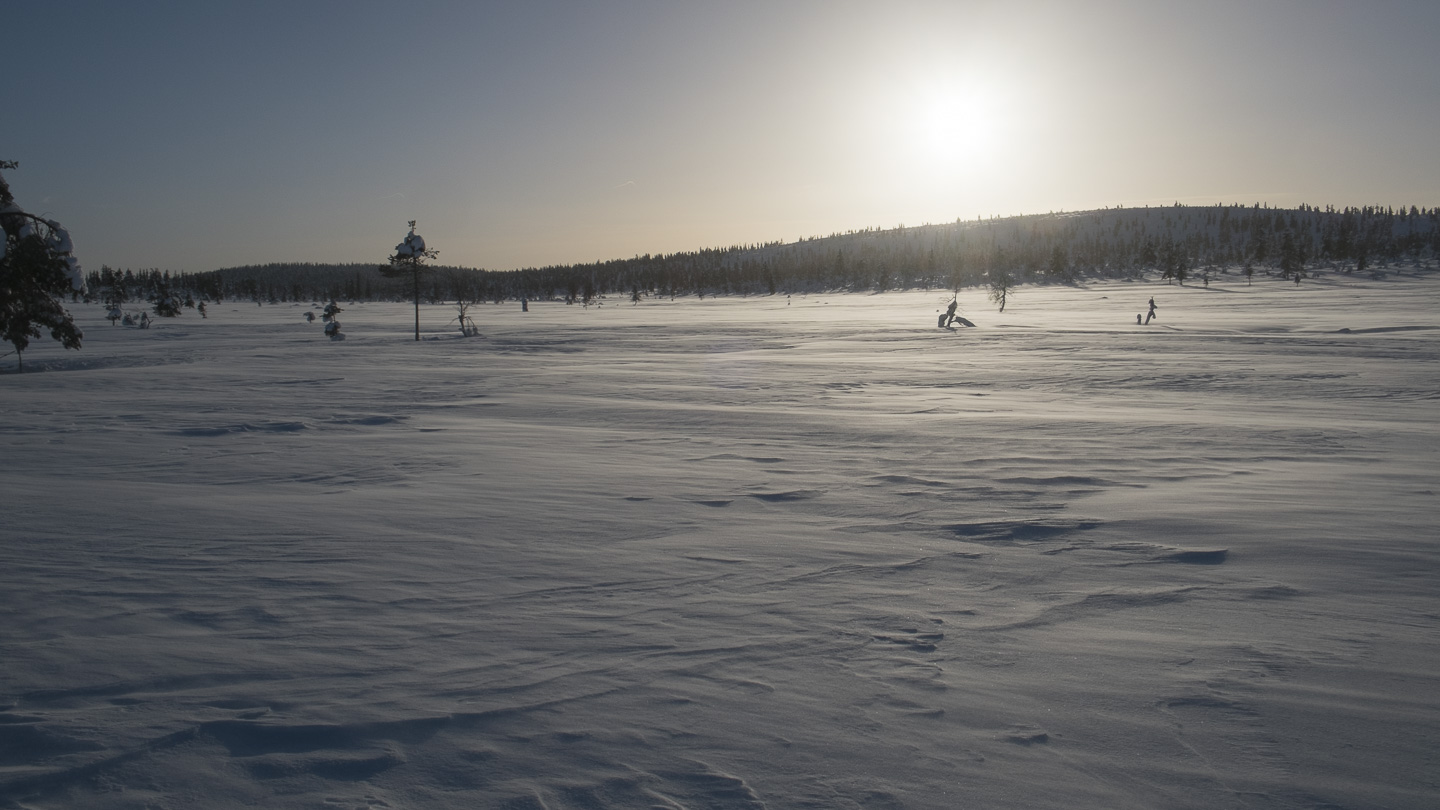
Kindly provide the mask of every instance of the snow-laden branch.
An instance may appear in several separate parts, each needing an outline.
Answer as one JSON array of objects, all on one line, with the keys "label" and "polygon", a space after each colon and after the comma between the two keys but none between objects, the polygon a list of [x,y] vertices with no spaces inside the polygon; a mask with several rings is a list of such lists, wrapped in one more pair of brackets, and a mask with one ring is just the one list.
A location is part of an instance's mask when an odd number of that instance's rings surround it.
[{"label": "snow-laden branch", "polygon": [[[65,264],[72,289],[85,293],[86,285],[83,271],[78,260],[73,254],[73,242],[67,230],[57,221],[26,212],[13,203],[0,208],[0,217],[18,217],[26,220],[17,226],[13,226],[13,232],[18,240],[34,236],[40,237],[52,255],[62,260]],[[0,259],[4,258],[8,249],[6,242],[0,242]]]},{"label": "snow-laden branch", "polygon": [[423,256],[426,250],[424,238],[412,230],[396,248],[396,255],[402,257]]}]

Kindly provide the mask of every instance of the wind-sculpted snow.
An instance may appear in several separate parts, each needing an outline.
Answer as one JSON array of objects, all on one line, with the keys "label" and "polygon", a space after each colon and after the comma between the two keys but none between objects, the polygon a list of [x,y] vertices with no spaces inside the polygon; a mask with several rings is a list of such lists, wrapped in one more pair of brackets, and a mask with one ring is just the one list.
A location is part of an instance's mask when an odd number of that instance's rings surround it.
[{"label": "wind-sculpted snow", "polygon": [[[476,308],[481,338],[442,330],[452,308],[424,307],[418,344],[410,304],[346,304],[346,342],[331,342],[296,307],[227,303],[143,330],[109,325],[99,307],[74,307],[88,338],[81,353],[36,345],[22,374],[0,375],[4,505],[0,528],[0,807],[623,808],[1430,808],[1440,803],[1433,758],[1440,745],[1439,523],[1440,276],[1394,272],[1382,281],[1327,275],[1302,284],[1212,282],[1210,289],[1128,283],[1019,290],[1001,316],[972,291],[960,300],[975,329],[936,329],[948,293],[709,299],[582,307],[544,302]],[[1166,328],[1133,323],[1153,294]]]}]

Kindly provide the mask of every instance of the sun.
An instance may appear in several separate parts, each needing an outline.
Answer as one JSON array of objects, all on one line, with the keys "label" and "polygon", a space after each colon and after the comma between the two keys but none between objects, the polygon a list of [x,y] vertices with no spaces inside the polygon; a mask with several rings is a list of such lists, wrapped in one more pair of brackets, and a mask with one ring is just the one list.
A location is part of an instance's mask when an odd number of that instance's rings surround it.
[{"label": "sun", "polygon": [[877,75],[863,87],[864,107],[853,128],[856,163],[875,191],[889,195],[893,208],[902,203],[921,217],[952,216],[949,212],[994,198],[1031,172],[1027,152],[1033,148],[1036,128],[1029,123],[1033,118],[1017,78],[982,69],[963,70],[932,66]]},{"label": "sun", "polygon": [[1001,146],[1002,114],[992,97],[981,89],[947,87],[929,89],[917,94],[912,106],[908,148],[916,162],[942,168],[988,165],[995,157]]}]

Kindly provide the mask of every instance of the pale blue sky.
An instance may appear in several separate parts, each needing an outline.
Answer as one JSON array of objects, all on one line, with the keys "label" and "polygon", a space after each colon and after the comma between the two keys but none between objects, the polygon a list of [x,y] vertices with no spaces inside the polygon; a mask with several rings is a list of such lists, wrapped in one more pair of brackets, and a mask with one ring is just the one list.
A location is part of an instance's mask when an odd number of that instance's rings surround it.
[{"label": "pale blue sky", "polygon": [[413,219],[444,262],[500,269],[802,237],[858,228],[1117,205],[1215,201],[1440,206],[1440,4],[1432,0],[1355,2],[710,2],[639,0],[504,3],[262,2],[77,2],[7,3],[0,38],[10,74],[0,88],[0,157],[22,163],[7,175],[21,205],[64,222],[85,265],[200,271],[271,261],[383,261]]}]

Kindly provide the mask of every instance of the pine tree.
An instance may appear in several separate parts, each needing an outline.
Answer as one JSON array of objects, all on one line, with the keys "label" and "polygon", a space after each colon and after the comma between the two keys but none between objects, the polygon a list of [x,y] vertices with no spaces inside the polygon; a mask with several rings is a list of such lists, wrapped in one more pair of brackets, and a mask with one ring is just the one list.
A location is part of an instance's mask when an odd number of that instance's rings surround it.
[{"label": "pine tree", "polygon": [[1188,273],[1189,265],[1189,259],[1184,247],[1171,238],[1167,238],[1161,245],[1157,253],[1157,261],[1161,270],[1162,278],[1166,280],[1176,280],[1183,286]]},{"label": "pine tree", "polygon": [[415,233],[416,221],[412,220],[408,222],[410,230],[406,237],[396,248],[396,253],[388,258],[388,266],[379,267],[380,272],[387,277],[393,278],[411,274],[413,281],[415,312],[415,340],[420,341],[419,323],[420,279],[421,272],[426,269],[424,260],[438,257],[438,251],[426,248],[423,238]]},{"label": "pine tree", "polygon": [[[0,175],[0,226],[3,230],[3,239],[0,243],[0,337],[15,347],[18,367],[23,371],[23,353],[32,338],[40,338],[42,327],[49,329],[51,337],[68,349],[80,349],[83,335],[63,305],[63,297],[78,287],[83,289],[83,275],[73,257],[68,233],[57,223],[25,212],[16,205],[7,182]],[[0,160],[0,170],[16,169],[19,163]]]}]

